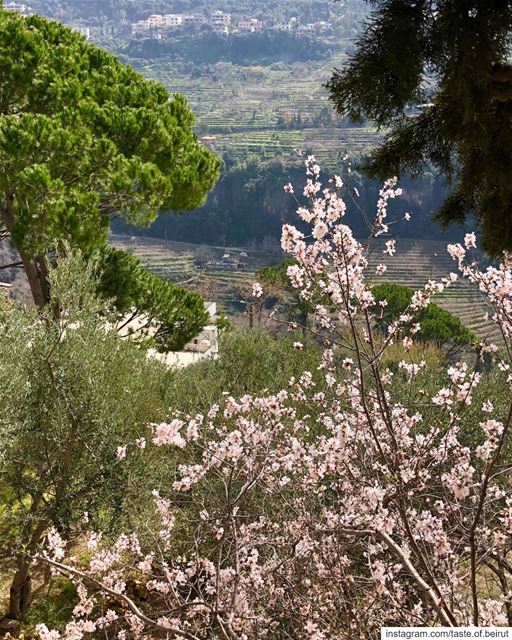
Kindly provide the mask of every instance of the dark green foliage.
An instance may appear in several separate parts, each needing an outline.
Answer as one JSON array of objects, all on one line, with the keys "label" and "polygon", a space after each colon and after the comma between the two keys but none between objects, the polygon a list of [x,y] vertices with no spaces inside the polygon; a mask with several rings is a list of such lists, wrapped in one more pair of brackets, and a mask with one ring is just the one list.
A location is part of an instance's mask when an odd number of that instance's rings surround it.
[{"label": "dark green foliage", "polygon": [[308,38],[299,37],[294,34],[283,32],[267,32],[224,36],[212,31],[205,31],[191,38],[190,33],[178,33],[164,40],[149,38],[139,41],[133,41],[121,52],[132,58],[156,58],[163,57],[193,62],[197,64],[214,64],[220,61],[226,61],[241,65],[270,64],[276,61],[296,62],[301,61],[318,60],[326,55],[329,47],[324,43]]},{"label": "dark green foliage", "polygon": [[65,26],[37,17],[23,18],[12,12],[0,10],[0,208],[0,231],[7,232],[20,253],[35,301],[40,307],[50,299],[46,279],[48,253],[65,244],[87,251],[104,244],[112,216],[140,225],[149,225],[161,210],[187,210],[202,204],[219,174],[219,161],[208,149],[199,143],[193,130],[194,118],[184,98],[178,95],[171,99],[166,89],[119,62],[116,57],[87,43],[83,37]]},{"label": "dark green foliage", "polygon": [[[251,157],[245,162],[237,162],[231,158],[226,158],[223,174],[207,203],[193,215],[160,216],[144,235],[189,242],[217,245],[252,245],[270,241],[275,246],[280,240],[283,223],[301,224],[296,215],[297,202],[283,191],[283,186],[291,181],[297,192],[306,179],[303,166],[292,166],[281,163],[263,164]],[[430,172],[419,180],[413,181],[407,175],[399,183],[404,189],[404,195],[393,202],[393,218],[398,219],[407,211],[413,211],[413,222],[395,225],[394,237],[407,237],[438,238],[442,235],[438,225],[432,224],[431,213],[440,203],[445,193],[441,182]],[[372,216],[381,183],[367,179],[356,171],[345,177],[349,187],[357,186],[361,196],[354,202],[350,196],[346,198],[348,212],[344,220],[354,231],[357,237],[364,238],[368,233],[368,227],[358,207]],[[114,231],[134,235],[141,232],[134,227],[115,222]],[[460,229],[454,229],[446,236],[458,241],[460,237]]]},{"label": "dark green foliage", "polygon": [[291,287],[291,285],[287,273],[288,267],[298,264],[294,258],[288,258],[278,265],[265,267],[258,270],[257,275],[258,279],[265,283],[279,285],[285,287]]},{"label": "dark green foliage", "polygon": [[138,320],[144,325],[154,325],[156,331],[147,336],[146,342],[162,352],[179,350],[189,341],[198,334],[208,321],[208,315],[205,309],[203,300],[199,295],[186,290],[160,278],[146,270],[137,258],[130,254],[110,247],[106,247],[96,253],[93,257],[99,276],[98,294],[112,303],[121,318],[125,316],[133,321]]},{"label": "dark green foliage", "polygon": [[[415,314],[415,320],[421,324],[421,330],[414,334],[413,338],[422,342],[431,342],[440,347],[444,345],[457,346],[467,345],[476,340],[474,334],[462,324],[458,318],[448,311],[439,307],[436,303],[431,303],[425,308]],[[372,287],[372,292],[377,303],[385,300],[388,304],[384,307],[376,304],[373,310],[377,325],[381,330],[385,331],[389,325],[398,319],[401,314],[405,313],[411,303],[414,290],[406,286],[387,283]]]},{"label": "dark green foliage", "polygon": [[314,311],[314,304],[305,300],[299,295],[299,290],[295,289],[291,284],[287,272],[288,267],[297,264],[294,259],[286,259],[280,265],[266,267],[257,271],[256,276],[259,282],[264,284],[276,286],[281,289],[285,295],[290,301],[288,308],[289,315],[291,320],[298,323],[304,328],[308,326],[308,315]]},{"label": "dark green foliage", "polygon": [[224,334],[233,331],[233,326],[226,315],[218,315],[216,322],[216,326],[220,334]]},{"label": "dark green foliage", "polygon": [[[512,6],[501,0],[480,0],[469,3],[465,0],[434,2],[430,0],[376,0],[374,13],[358,43],[356,52],[346,68],[335,72],[328,86],[337,111],[356,120],[371,118],[380,126],[390,127],[383,144],[369,158],[365,167],[369,175],[382,179],[408,171],[419,174],[430,162],[453,184],[453,192],[438,212],[439,219],[445,224],[463,221],[468,214],[475,214],[481,226],[484,248],[495,256],[512,246],[512,67],[502,64],[508,59],[512,26]],[[425,82],[426,72],[431,81]]]},{"label": "dark green foliage", "polygon": [[52,589],[41,598],[36,600],[28,613],[26,621],[28,625],[36,625],[43,621],[47,624],[51,624],[51,628],[63,629],[71,617],[72,612],[78,601],[78,597],[76,591],[76,585],[67,579],[63,578],[57,578],[52,581]]},{"label": "dark green foliage", "polygon": [[343,73],[336,71],[330,83],[331,92],[338,108],[355,121],[359,121],[364,117],[373,119],[378,125],[388,124],[390,120],[401,117],[404,107],[420,97],[419,86],[423,71],[422,49],[424,37],[425,7],[427,3],[423,0],[413,3],[402,0],[387,0],[374,3],[379,5],[378,12],[368,24],[358,42],[358,48],[351,60],[351,66]]},{"label": "dark green foliage", "polygon": [[476,340],[476,336],[460,322],[458,318],[448,311],[432,303],[427,308],[424,313],[420,314],[421,329],[417,337],[417,339],[427,342],[433,342],[439,346],[446,344],[450,344],[458,346],[467,345]]}]

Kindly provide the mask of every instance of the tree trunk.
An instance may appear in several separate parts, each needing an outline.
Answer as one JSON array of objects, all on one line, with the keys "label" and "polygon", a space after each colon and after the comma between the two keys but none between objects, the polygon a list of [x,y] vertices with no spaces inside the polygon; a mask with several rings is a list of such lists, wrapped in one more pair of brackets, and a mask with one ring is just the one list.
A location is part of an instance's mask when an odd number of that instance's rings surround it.
[{"label": "tree trunk", "polygon": [[[28,279],[34,303],[39,307],[44,306],[45,300],[39,274],[35,264],[22,249],[13,243],[19,254],[26,274]],[[6,190],[5,195],[5,206],[0,207],[0,215],[8,231],[10,232],[15,223],[14,204],[14,195],[10,192]]]},{"label": "tree trunk", "polygon": [[38,256],[35,261],[37,265],[39,278],[40,283],[44,302],[48,304],[50,300],[50,290],[48,276],[48,264],[46,256]]},{"label": "tree trunk", "polygon": [[24,269],[28,279],[34,303],[37,307],[43,307],[45,303],[45,300],[38,271],[33,261],[28,258],[24,252],[18,249],[18,251],[22,260]]},{"label": "tree trunk", "polygon": [[23,558],[18,561],[18,567],[10,587],[9,609],[6,617],[10,620],[15,620],[21,624],[26,614],[30,604],[32,593],[32,581],[30,569],[30,563],[27,558]]},{"label": "tree trunk", "polygon": [[[13,636],[13,630],[18,632],[29,608],[32,597],[32,586],[31,565],[32,559],[37,550],[48,523],[44,518],[35,524],[33,529],[29,530],[21,538],[21,545],[25,550],[16,557],[17,570],[11,582],[8,612],[0,623],[0,636],[7,634],[4,630],[8,627],[10,622],[15,621],[17,626],[11,628],[10,632]],[[34,496],[29,515],[36,516],[42,501],[42,494],[40,493]]]}]

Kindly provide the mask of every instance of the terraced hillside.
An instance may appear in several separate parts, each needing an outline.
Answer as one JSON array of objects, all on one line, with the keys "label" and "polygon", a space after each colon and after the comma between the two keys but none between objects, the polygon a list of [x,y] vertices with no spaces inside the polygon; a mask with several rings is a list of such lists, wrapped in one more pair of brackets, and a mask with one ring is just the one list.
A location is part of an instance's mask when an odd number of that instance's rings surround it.
[{"label": "terraced hillside", "polygon": [[[456,264],[447,253],[445,242],[432,240],[416,240],[398,239],[397,244],[397,253],[392,257],[383,254],[384,240],[374,243],[370,253],[370,265],[374,266],[379,263],[384,263],[388,268],[386,274],[377,280],[394,282],[416,288],[422,288],[428,279],[437,280],[451,272],[457,272]],[[491,341],[502,342],[498,327],[491,321],[485,319],[485,314],[491,311],[484,298],[475,286],[461,279],[436,297],[435,302],[455,315],[470,329],[477,335]]]},{"label": "terraced hillside", "polygon": [[[335,67],[342,67],[347,55],[338,49],[335,53],[318,62],[283,65],[239,67],[230,63],[217,63],[209,73],[196,78],[177,72],[173,61],[162,61],[141,65],[144,75],[164,83],[171,92],[179,92],[186,96],[197,118],[199,135],[208,137],[208,144],[221,153],[229,151],[235,156],[245,157],[247,153],[253,153],[266,160],[279,156],[292,162],[297,162],[297,151],[307,149],[315,153],[324,164],[333,162],[340,153],[367,148],[377,142],[378,138],[373,126],[356,128],[343,125],[333,113],[325,85]],[[305,128],[292,126],[298,117]],[[291,129],[282,129],[283,122],[290,122]]]},{"label": "terraced hillside", "polygon": [[[210,271],[205,267],[208,261],[217,259],[227,252],[233,257],[245,249],[206,246],[163,241],[150,238],[119,236],[112,236],[113,245],[135,254],[149,268],[161,276],[200,292],[206,298],[216,301],[223,312],[232,313],[242,309],[240,302],[241,294],[255,279],[255,271],[262,266],[278,263],[283,257],[279,249],[261,250],[248,249],[247,268],[241,271],[218,270]],[[398,239],[396,256],[390,257],[383,253],[384,240],[375,241],[370,248],[370,266],[374,268],[379,262],[388,266],[387,273],[379,279],[421,289],[428,279],[439,279],[456,270],[455,264],[446,251],[446,245],[443,241]],[[481,337],[500,342],[499,329],[484,317],[489,310],[482,295],[473,285],[461,280],[436,297],[436,302],[456,315],[469,328]]]},{"label": "terraced hillside", "polygon": [[220,62],[212,66],[209,72],[198,77],[193,77],[177,72],[175,64],[172,60],[164,60],[142,65],[141,69],[145,75],[165,84],[171,93],[180,92],[186,96],[200,124],[206,125],[213,131],[229,133],[233,127],[238,130],[255,130],[275,126],[280,115],[287,113],[312,119],[322,107],[322,103],[328,104],[327,92],[323,85],[330,78],[333,68],[342,66],[346,58],[345,52],[339,51],[317,62],[281,65],[240,67],[228,62]]},{"label": "terraced hillside", "polygon": [[358,128],[331,128],[282,131],[278,130],[251,131],[247,132],[221,135],[211,135],[204,137],[214,149],[221,154],[229,152],[237,156],[256,154],[263,160],[270,160],[278,156],[287,161],[294,164],[301,162],[306,149],[318,157],[324,167],[330,165],[348,152],[364,151],[381,139],[376,130],[370,127]]},{"label": "terraced hillside", "polygon": [[[278,263],[282,258],[281,250],[259,250],[230,247],[219,247],[172,242],[155,239],[116,235],[111,238],[112,244],[116,247],[130,252],[140,259],[143,264],[160,276],[187,287],[202,294],[205,299],[216,301],[223,313],[233,313],[242,309],[240,301],[241,295],[255,280],[255,271],[264,266]],[[227,253],[235,259],[242,252],[249,254],[242,259],[248,267],[234,271],[222,268],[213,270],[209,269],[207,263],[218,259]]]}]

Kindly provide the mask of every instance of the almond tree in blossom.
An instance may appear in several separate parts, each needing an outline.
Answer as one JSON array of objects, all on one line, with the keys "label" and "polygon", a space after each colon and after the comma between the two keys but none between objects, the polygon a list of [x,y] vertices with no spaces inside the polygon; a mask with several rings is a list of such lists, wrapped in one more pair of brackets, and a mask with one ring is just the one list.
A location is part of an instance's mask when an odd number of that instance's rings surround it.
[{"label": "almond tree in blossom", "polygon": [[[510,469],[512,294],[511,256],[504,256],[500,266],[481,271],[467,256],[476,243],[473,235],[448,248],[462,276],[477,284],[489,300],[506,349],[482,343],[476,347],[476,366],[460,361],[434,376],[423,361],[414,361],[408,352],[419,328],[414,315],[460,276],[454,273],[415,292],[409,309],[380,336],[374,329],[372,285],[375,269],[369,269],[366,249],[343,222],[345,210],[339,176],[324,186],[314,158],[308,158],[305,194],[312,206],[299,208],[298,216],[312,227],[308,237],[289,224],[283,228],[282,247],[297,261],[287,269],[290,280],[305,301],[315,301],[315,330],[326,349],[318,372],[307,371],[273,396],[228,398],[205,415],[175,416],[170,422],[151,426],[152,445],[167,448],[182,460],[174,485],[153,496],[159,523],[152,546],[130,533],[113,542],[91,532],[86,538],[90,556],[86,564],[72,560],[57,532],[51,532],[38,560],[76,582],[79,600],[72,619],[62,633],[39,625],[41,640],[76,639],[97,631],[121,639],[161,633],[170,638],[244,640],[268,639],[327,640],[379,638],[382,625],[512,625],[511,580],[512,493],[507,475]],[[388,204],[401,192],[391,179],[381,189],[373,235],[388,231]],[[127,579],[135,577],[144,583],[148,595],[142,603],[127,595]],[[386,349],[401,342],[405,355],[394,372],[386,366]],[[494,362],[492,399],[480,366],[484,357]],[[141,441],[121,450],[120,457],[129,456]],[[388,240],[385,251],[391,256],[400,247]]]}]

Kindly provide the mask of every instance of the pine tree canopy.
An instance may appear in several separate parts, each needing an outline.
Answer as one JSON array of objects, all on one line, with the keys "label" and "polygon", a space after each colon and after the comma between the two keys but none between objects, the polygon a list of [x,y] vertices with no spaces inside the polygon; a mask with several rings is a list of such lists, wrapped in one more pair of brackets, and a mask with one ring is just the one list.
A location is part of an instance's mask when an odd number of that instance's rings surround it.
[{"label": "pine tree canopy", "polygon": [[373,0],[374,10],[357,44],[355,53],[346,67],[335,71],[328,85],[331,97],[338,112],[356,121],[367,118],[386,130],[384,141],[368,158],[365,169],[370,176],[382,179],[408,171],[416,175],[430,162],[447,178],[452,189],[436,216],[444,225],[464,221],[469,214],[474,214],[480,225],[483,247],[493,256],[512,249],[512,66],[508,64],[512,29],[512,1],[502,0]]},{"label": "pine tree canopy", "polygon": [[116,57],[86,42],[82,36],[65,26],[36,16],[26,18],[0,8],[0,237],[9,237],[19,252],[30,283],[34,302],[41,306],[49,300],[47,281],[47,257],[61,247],[80,248],[85,254],[105,245],[110,222],[114,216],[137,225],[149,225],[161,210],[181,211],[195,208],[203,203],[219,176],[219,161],[211,151],[199,143],[193,130],[194,118],[184,98],[178,94],[171,98],[165,88],[120,63]]},{"label": "pine tree canopy", "polygon": [[126,252],[107,246],[94,252],[89,258],[94,266],[99,280],[98,295],[117,312],[119,321],[128,327],[135,323],[139,328],[129,330],[134,340],[163,352],[182,350],[186,343],[196,336],[210,319],[200,296],[161,278],[147,271],[136,257]]}]

